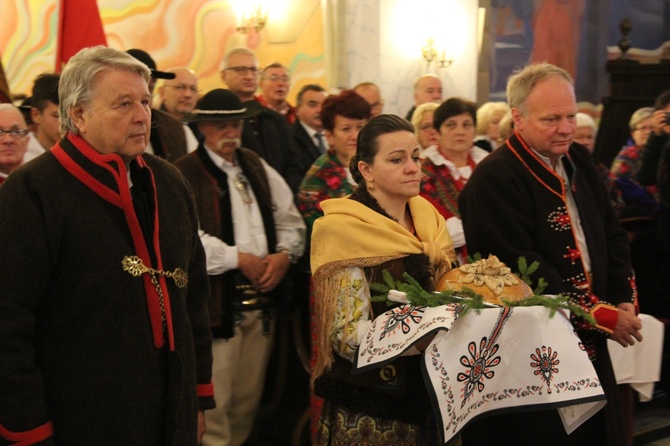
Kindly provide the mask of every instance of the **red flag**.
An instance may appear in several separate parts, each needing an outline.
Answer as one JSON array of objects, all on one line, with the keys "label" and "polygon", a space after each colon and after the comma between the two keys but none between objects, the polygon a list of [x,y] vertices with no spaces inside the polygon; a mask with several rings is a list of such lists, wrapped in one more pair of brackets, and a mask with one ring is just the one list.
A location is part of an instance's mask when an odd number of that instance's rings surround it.
[{"label": "red flag", "polygon": [[0,103],[11,103],[11,96],[9,87],[7,79],[5,75],[0,57]]},{"label": "red flag", "polygon": [[62,68],[73,55],[83,48],[98,45],[107,45],[106,39],[96,0],[60,0],[60,7],[58,37],[56,57],[56,72],[60,72]]}]

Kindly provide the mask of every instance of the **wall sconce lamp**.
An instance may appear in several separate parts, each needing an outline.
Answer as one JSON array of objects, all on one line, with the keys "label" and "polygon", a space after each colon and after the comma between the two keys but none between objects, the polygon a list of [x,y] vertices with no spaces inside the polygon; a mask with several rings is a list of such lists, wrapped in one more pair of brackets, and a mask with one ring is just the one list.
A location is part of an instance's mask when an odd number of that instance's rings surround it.
[{"label": "wall sconce lamp", "polygon": [[421,48],[423,58],[427,63],[428,68],[430,68],[430,64],[435,60],[438,68],[448,68],[453,62],[453,58],[447,58],[446,53],[446,48],[443,48],[440,56],[438,59],[438,52],[435,43],[434,38],[430,37],[426,40],[426,44]]},{"label": "wall sconce lamp", "polygon": [[243,34],[249,33],[252,29],[257,32],[263,29],[268,19],[268,11],[260,4],[256,4],[245,8],[240,14],[238,22],[237,31]]}]

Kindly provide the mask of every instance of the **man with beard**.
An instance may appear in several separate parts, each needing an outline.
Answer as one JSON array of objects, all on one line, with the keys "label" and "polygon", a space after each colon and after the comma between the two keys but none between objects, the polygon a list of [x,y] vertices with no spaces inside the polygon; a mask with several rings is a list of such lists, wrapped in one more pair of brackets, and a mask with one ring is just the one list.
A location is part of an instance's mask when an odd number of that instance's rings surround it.
[{"label": "man with beard", "polygon": [[196,151],[179,160],[176,165],[187,178],[193,189],[206,252],[211,288],[209,303],[211,330],[214,338],[212,349],[214,359],[213,378],[217,408],[207,414],[208,429],[203,439],[203,446],[226,445],[242,445],[250,435],[263,392],[266,371],[273,343],[277,309],[288,296],[283,282],[290,266],[303,252],[305,240],[305,225],[293,202],[293,196],[288,186],[278,173],[254,152],[240,146],[243,120],[256,116],[259,111],[246,108],[235,94],[225,89],[216,89],[207,93],[186,120],[196,123],[204,139]]}]

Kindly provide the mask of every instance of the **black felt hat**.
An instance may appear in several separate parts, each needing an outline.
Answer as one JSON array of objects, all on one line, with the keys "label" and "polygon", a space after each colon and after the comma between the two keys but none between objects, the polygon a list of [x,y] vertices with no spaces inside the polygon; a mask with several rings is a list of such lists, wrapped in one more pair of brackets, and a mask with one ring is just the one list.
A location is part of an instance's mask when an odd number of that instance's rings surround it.
[{"label": "black felt hat", "polygon": [[223,121],[241,120],[258,115],[261,111],[261,107],[250,107],[243,105],[239,98],[235,94],[228,90],[219,88],[210,91],[203,96],[198,103],[197,107],[182,119],[186,122]]},{"label": "black felt hat", "polygon": [[173,73],[164,72],[156,70],[156,64],[152,57],[146,52],[140,49],[130,49],[125,52],[132,56],[136,59],[143,63],[150,69],[152,77],[156,78],[165,79],[173,79],[177,76]]}]

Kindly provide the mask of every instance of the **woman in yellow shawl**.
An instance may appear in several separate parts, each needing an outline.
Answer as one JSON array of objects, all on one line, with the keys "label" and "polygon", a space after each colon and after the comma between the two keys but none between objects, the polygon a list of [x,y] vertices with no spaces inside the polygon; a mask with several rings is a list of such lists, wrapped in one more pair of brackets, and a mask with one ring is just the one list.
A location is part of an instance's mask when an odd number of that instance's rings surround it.
[{"label": "woman in yellow shawl", "polygon": [[412,126],[408,121],[393,115],[380,115],[367,123],[359,132],[356,154],[350,164],[351,173],[358,184],[356,191],[348,197],[322,201],[324,216],[314,223],[311,253],[311,264],[314,281],[318,352],[312,376],[316,393],[325,399],[315,445],[347,445],[353,442],[371,445],[413,445],[434,444],[438,436],[426,388],[421,377],[420,348],[415,347],[404,356],[380,369],[351,375],[352,363],[356,350],[372,321],[388,309],[385,303],[371,303],[369,283],[381,281],[381,271],[386,270],[399,279],[407,271],[427,289],[432,289],[436,280],[450,268],[455,259],[452,241],[447,232],[444,219],[429,202],[419,196],[421,172],[418,143]]}]

